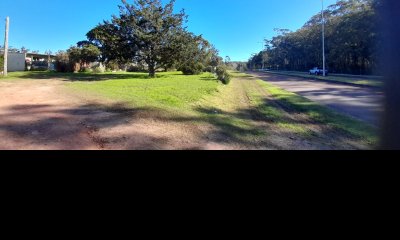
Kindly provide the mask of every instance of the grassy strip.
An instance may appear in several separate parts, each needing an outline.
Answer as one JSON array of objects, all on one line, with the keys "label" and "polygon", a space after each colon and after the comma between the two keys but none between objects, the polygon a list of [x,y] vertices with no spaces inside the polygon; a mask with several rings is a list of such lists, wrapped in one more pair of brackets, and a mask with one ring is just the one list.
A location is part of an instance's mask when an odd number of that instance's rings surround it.
[{"label": "grassy strip", "polygon": [[256,81],[262,86],[277,100],[290,111],[306,114],[310,119],[334,128],[344,133],[348,136],[352,138],[358,139],[367,144],[376,145],[378,141],[377,129],[363,122],[348,116],[341,114],[337,112],[301,96],[284,90],[280,88],[261,80]]},{"label": "grassy strip", "polygon": [[298,72],[276,71],[267,71],[271,73],[283,75],[299,77],[310,79],[321,80],[325,81],[338,82],[350,84],[355,85],[365,86],[376,87],[382,87],[383,85],[383,81],[378,79],[374,80],[375,79],[370,79],[354,78],[337,76],[329,75],[325,77],[321,76],[309,75],[308,73]]}]

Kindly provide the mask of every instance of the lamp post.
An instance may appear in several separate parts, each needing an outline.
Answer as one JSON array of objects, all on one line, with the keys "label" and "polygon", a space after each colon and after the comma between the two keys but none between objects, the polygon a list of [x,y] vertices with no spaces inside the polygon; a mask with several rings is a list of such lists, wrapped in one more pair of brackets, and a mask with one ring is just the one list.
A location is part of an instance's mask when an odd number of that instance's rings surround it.
[{"label": "lamp post", "polygon": [[325,78],[326,74],[326,67],[325,48],[325,26],[324,9],[324,4],[323,0],[321,0],[322,4],[322,8],[321,12],[322,18],[322,44],[323,66],[323,75]]}]

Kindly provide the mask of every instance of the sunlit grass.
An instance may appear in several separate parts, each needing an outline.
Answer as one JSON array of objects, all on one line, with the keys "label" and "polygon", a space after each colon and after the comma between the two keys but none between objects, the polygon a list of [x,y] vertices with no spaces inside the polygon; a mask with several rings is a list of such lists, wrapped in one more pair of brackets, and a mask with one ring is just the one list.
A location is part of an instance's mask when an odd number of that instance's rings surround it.
[{"label": "sunlit grass", "polygon": [[115,100],[125,102],[135,107],[170,108],[188,108],[193,103],[198,101],[203,97],[217,91],[217,87],[221,85],[220,83],[212,74],[206,73],[199,75],[186,76],[178,72],[171,72],[167,73],[158,73],[156,78],[148,78],[146,74],[121,74],[121,79],[117,76],[113,75],[113,79],[98,81],[88,80],[90,81],[75,81],[68,84],[68,86],[77,91],[88,94],[93,93]]}]

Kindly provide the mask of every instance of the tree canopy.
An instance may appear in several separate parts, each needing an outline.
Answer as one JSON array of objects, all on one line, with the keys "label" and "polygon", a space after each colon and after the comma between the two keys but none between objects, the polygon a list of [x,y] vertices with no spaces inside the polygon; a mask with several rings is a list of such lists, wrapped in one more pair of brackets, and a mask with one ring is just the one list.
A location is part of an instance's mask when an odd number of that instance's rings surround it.
[{"label": "tree canopy", "polygon": [[150,76],[154,78],[156,70],[161,68],[168,69],[174,66],[178,68],[183,68],[188,65],[193,65],[193,61],[199,64],[199,69],[201,62],[199,59],[206,55],[203,51],[210,44],[200,36],[196,36],[185,29],[184,24],[187,20],[187,16],[183,10],[178,13],[174,13],[174,6],[175,0],[171,0],[167,4],[163,5],[161,0],[135,0],[130,4],[126,0],[122,0],[122,5],[119,6],[119,16],[113,16],[111,20],[105,21],[87,33],[88,42],[98,47],[101,52],[101,60],[105,62],[113,61],[117,61],[121,63],[145,63],[147,67]]},{"label": "tree canopy", "polygon": [[[330,6],[324,11],[325,19],[325,37],[327,65],[330,70],[337,73],[368,74],[376,73],[378,66],[378,49],[379,29],[377,25],[377,0],[339,0],[337,3]],[[251,57],[248,63],[248,68],[261,68],[264,62],[266,67],[275,69],[303,71],[315,67],[322,67],[322,36],[321,32],[322,20],[321,12],[314,16],[299,30],[292,32],[286,29],[276,29],[278,35],[270,39],[265,39],[265,49],[261,52]]]}]

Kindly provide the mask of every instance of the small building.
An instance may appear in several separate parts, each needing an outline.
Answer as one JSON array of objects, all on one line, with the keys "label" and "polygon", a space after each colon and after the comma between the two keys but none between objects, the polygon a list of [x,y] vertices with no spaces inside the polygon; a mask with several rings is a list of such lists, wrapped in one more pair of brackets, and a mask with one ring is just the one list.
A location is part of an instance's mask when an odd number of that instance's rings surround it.
[{"label": "small building", "polygon": [[[8,67],[8,72],[12,72],[30,70],[54,70],[55,55],[51,55],[31,53],[13,53],[9,52],[8,55],[8,59],[7,63]],[[0,52],[1,55],[5,52]]]},{"label": "small building", "polygon": [[25,60],[26,57],[24,53],[8,53],[8,55],[7,68],[8,72],[22,71],[25,71],[26,67]]}]

